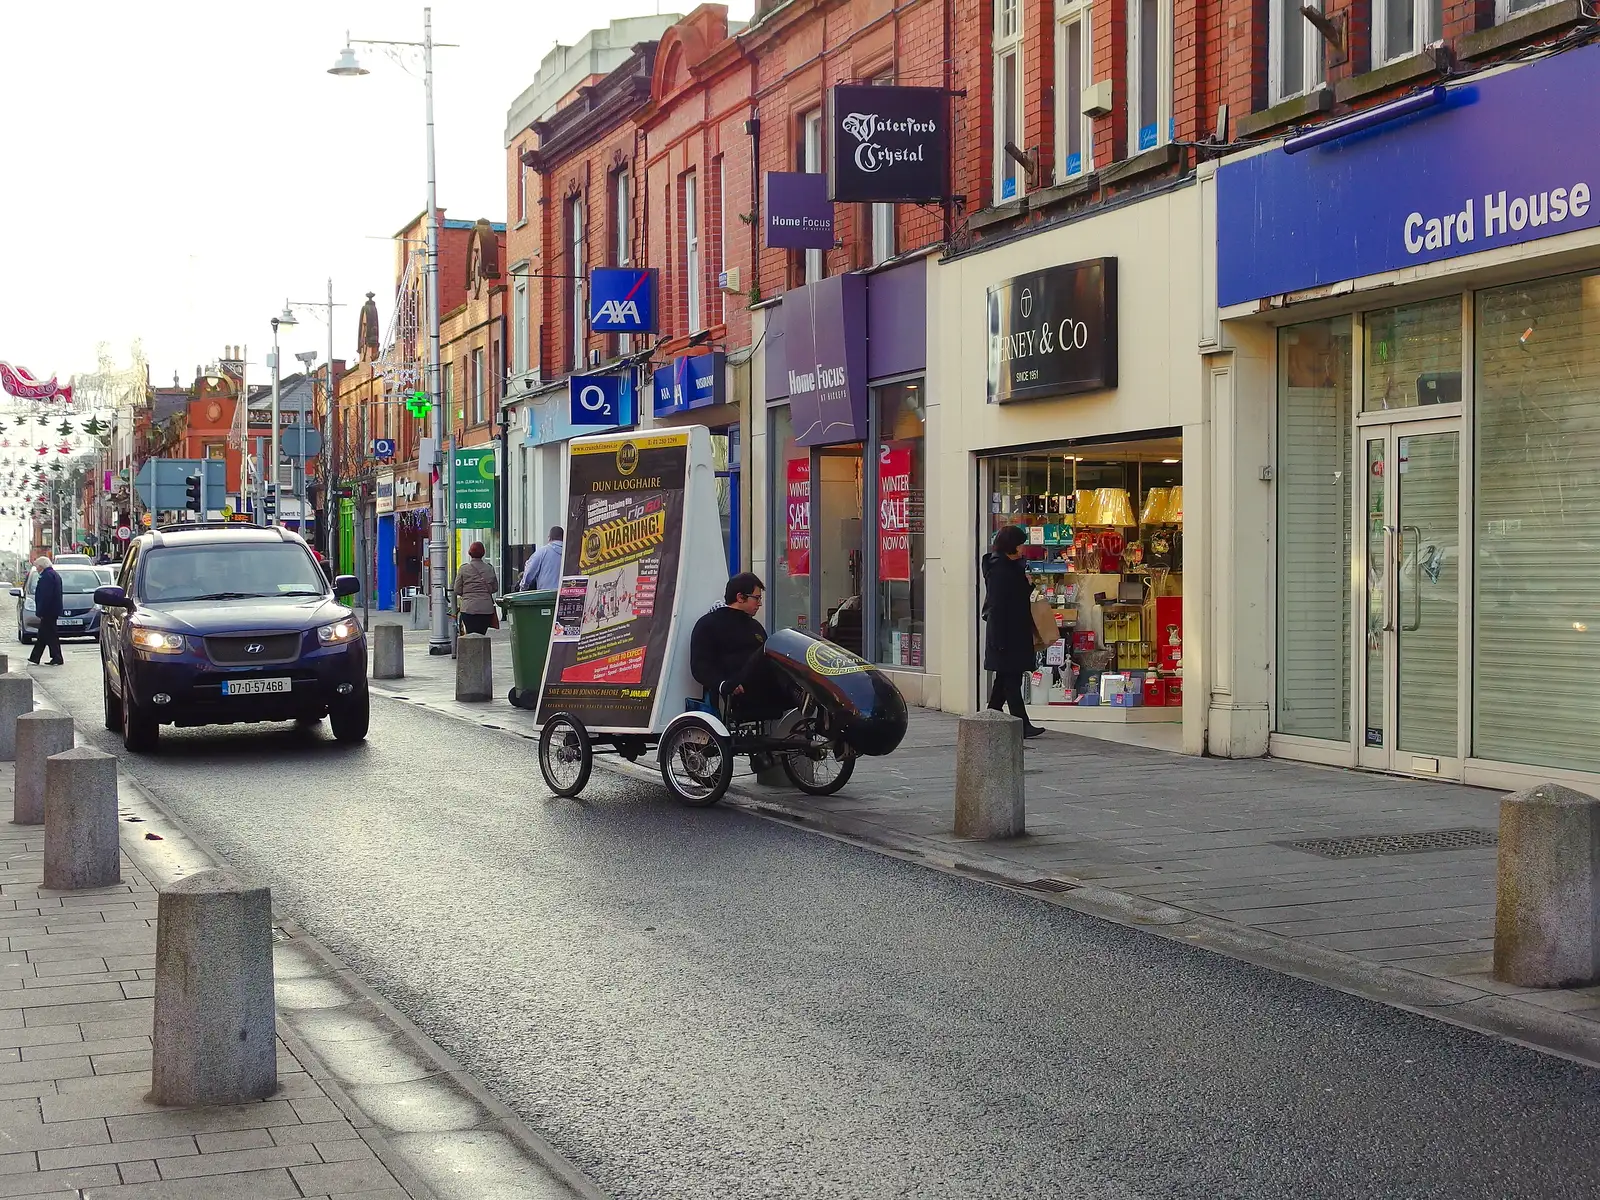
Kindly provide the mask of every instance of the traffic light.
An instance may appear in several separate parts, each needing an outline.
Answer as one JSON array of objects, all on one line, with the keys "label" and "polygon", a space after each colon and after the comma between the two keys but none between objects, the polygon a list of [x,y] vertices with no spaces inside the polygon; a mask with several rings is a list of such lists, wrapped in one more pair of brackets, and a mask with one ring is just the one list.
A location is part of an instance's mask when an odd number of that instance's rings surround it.
[{"label": "traffic light", "polygon": [[186,476],[186,508],[198,514],[203,511],[202,494],[203,476],[199,474]]},{"label": "traffic light", "polygon": [[266,517],[270,518],[276,514],[276,484],[268,483],[263,500],[263,512]]}]

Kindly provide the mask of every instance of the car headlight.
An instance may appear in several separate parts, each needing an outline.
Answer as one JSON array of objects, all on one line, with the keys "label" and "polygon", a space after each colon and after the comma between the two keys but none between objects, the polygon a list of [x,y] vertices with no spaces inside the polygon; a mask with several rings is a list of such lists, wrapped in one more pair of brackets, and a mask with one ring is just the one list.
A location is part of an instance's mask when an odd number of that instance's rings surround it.
[{"label": "car headlight", "polygon": [[35,603],[32,598],[24,599],[24,610],[30,612],[35,610]]},{"label": "car headlight", "polygon": [[361,632],[359,624],[352,618],[345,618],[317,628],[318,643],[323,646],[332,646],[347,643],[358,637]]},{"label": "car headlight", "polygon": [[132,635],[132,641],[136,648],[156,653],[173,654],[182,652],[185,646],[185,640],[181,635],[154,629],[136,629]]}]

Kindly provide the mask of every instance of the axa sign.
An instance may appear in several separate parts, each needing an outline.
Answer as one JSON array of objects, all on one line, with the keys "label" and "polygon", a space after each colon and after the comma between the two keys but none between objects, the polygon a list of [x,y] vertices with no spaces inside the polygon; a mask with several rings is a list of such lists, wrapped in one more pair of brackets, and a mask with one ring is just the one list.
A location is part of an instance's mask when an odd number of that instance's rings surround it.
[{"label": "axa sign", "polygon": [[647,333],[656,331],[655,290],[655,273],[653,269],[616,268],[595,268],[590,275],[590,323],[592,331],[598,333]]},{"label": "axa sign", "polygon": [[840,84],[830,92],[831,157],[829,175],[831,199],[836,202],[919,202],[944,200],[949,196],[948,166],[950,133],[948,94],[941,88]]}]

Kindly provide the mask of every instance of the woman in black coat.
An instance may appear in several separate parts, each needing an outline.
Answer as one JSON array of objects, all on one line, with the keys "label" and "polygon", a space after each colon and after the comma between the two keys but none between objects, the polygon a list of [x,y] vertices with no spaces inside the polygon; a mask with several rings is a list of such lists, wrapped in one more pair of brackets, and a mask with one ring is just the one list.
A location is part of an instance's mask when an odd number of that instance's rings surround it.
[{"label": "woman in black coat", "polygon": [[991,549],[982,559],[982,570],[986,591],[983,613],[986,622],[983,669],[995,673],[987,708],[997,711],[1008,705],[1012,715],[1024,721],[1024,737],[1036,737],[1044,731],[1029,720],[1022,696],[1022,676],[1034,668],[1036,657],[1031,606],[1032,587],[1020,552],[1027,535],[1022,528],[1011,524],[997,531]]}]

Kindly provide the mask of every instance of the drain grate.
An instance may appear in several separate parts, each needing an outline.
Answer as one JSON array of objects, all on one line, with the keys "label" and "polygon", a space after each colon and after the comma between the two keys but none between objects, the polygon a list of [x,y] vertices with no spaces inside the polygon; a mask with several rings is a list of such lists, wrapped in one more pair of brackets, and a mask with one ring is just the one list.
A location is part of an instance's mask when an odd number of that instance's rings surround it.
[{"label": "drain grate", "polygon": [[1335,838],[1308,839],[1286,843],[1289,848],[1334,859],[1412,854],[1461,849],[1494,847],[1498,844],[1497,832],[1474,829],[1454,829],[1413,833],[1370,835]]},{"label": "drain grate", "polygon": [[1060,893],[1076,889],[1077,885],[1062,880],[1051,878],[1039,878],[1021,885],[1031,890],[1054,893]]}]

